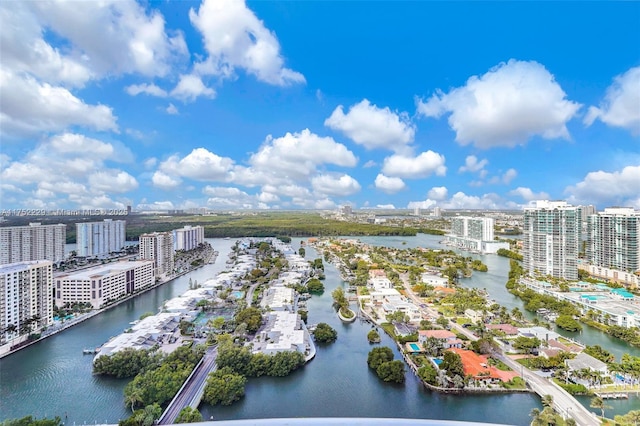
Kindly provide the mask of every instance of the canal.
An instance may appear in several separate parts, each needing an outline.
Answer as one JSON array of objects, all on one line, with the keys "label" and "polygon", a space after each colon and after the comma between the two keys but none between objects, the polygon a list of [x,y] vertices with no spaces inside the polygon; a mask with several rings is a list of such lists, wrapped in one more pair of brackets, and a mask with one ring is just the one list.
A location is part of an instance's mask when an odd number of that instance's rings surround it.
[{"label": "canal", "polygon": [[[206,419],[242,419],[268,417],[360,416],[449,419],[521,425],[530,424],[529,411],[541,407],[538,397],[530,394],[517,394],[494,396],[448,396],[427,391],[410,372],[404,385],[383,384],[366,365],[367,354],[371,348],[365,337],[371,325],[358,322],[346,325],[339,321],[331,305],[331,291],[342,283],[334,266],[326,264],[325,293],[308,300],[309,323],[327,322],[338,331],[338,340],[332,345],[319,347],[316,358],[302,369],[287,377],[249,379],[245,399],[229,407],[200,407]],[[188,288],[189,278],[202,282],[224,270],[226,258],[235,240],[209,239],[214,248],[220,252],[217,262],[190,273],[8,357],[0,360],[0,420],[31,415],[39,417],[59,415],[68,424],[116,423],[130,414],[123,401],[123,389],[127,381],[91,375],[92,356],[82,356],[82,348],[99,346],[125,329],[145,312],[156,312],[164,301],[183,293]],[[524,311],[522,303],[504,289],[509,263],[507,258],[472,255],[488,263],[489,273],[477,273],[471,278],[463,281],[463,285],[487,289],[493,299],[510,308],[517,306]],[[360,239],[367,243],[400,248],[417,247],[444,248],[438,243],[441,237],[421,234],[415,237],[368,237]],[[640,356],[637,350],[630,351],[624,344],[597,331],[585,329],[579,339],[588,344],[599,344],[619,356],[625,350]],[[615,408],[606,413],[624,413],[638,407],[638,398],[627,401],[610,401]],[[383,334],[383,345],[393,347],[398,360],[399,355],[390,339]],[[319,257],[311,248],[307,248],[307,260]],[[295,238],[291,245],[298,249],[301,240]]]}]

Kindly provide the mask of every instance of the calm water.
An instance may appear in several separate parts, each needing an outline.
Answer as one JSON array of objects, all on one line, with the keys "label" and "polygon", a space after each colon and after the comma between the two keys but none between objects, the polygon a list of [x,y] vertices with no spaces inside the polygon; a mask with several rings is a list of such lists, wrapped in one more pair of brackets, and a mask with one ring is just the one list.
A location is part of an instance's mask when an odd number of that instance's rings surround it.
[{"label": "calm water", "polygon": [[[411,373],[404,385],[383,384],[366,366],[366,356],[371,347],[365,339],[371,325],[358,323],[344,325],[338,320],[331,306],[331,290],[342,283],[334,267],[326,264],[325,294],[309,300],[309,323],[326,322],[338,330],[339,336],[335,344],[319,348],[316,358],[303,368],[288,377],[251,379],[247,386],[247,395],[243,400],[229,407],[201,407],[205,418],[226,419],[240,419],[266,417],[355,416],[454,419],[521,425],[530,424],[528,414],[534,406],[540,408],[539,397],[527,393],[498,396],[445,396],[425,390]],[[91,357],[82,355],[82,348],[98,346],[121,332],[144,313],[157,311],[164,301],[182,293],[188,288],[189,278],[202,282],[223,270],[233,240],[212,239],[208,241],[221,253],[215,265],[209,265],[165,285],[0,361],[0,420],[28,415],[66,417],[68,424],[114,423],[130,414],[123,402],[123,389],[127,381],[91,376]],[[463,285],[487,288],[493,299],[510,307],[523,305],[504,289],[509,260],[495,256],[480,257],[489,265],[489,274],[477,273]],[[401,248],[418,246],[440,248],[437,236],[419,235],[415,237],[361,238],[368,243]],[[580,339],[590,344],[600,344],[613,351],[622,351],[624,346],[601,333],[584,331]],[[638,399],[625,402],[611,402],[617,409],[606,411],[623,413],[638,406]],[[312,249],[307,249],[307,259],[317,257]],[[383,345],[394,346],[383,333]],[[298,248],[300,239],[294,239],[293,246]]]}]

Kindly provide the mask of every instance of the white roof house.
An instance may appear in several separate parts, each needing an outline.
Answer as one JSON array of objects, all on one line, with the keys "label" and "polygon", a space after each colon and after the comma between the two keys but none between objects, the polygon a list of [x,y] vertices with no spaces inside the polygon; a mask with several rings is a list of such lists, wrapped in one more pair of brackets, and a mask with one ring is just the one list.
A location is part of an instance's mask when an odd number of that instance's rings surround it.
[{"label": "white roof house", "polygon": [[607,364],[583,352],[578,354],[575,358],[565,360],[565,363],[570,370],[575,371],[586,369],[594,371],[598,371],[606,374],[608,371]]}]

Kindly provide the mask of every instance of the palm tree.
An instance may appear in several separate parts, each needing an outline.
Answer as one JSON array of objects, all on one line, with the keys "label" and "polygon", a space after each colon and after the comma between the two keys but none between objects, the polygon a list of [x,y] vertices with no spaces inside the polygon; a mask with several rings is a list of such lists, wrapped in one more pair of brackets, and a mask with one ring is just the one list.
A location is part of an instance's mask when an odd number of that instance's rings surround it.
[{"label": "palm tree", "polygon": [[137,387],[133,387],[131,391],[126,393],[125,394],[125,399],[126,403],[131,404],[131,409],[133,413],[135,410],[135,406],[138,404],[143,402],[143,398],[142,391],[141,389]]},{"label": "palm tree", "polygon": [[544,408],[552,407],[553,403],[553,396],[548,394],[542,397],[542,401],[541,401]]},{"label": "palm tree", "polygon": [[597,396],[593,398],[592,398],[590,402],[590,407],[598,409],[602,410],[601,411],[601,416],[604,420],[604,415],[606,407],[607,408],[611,408],[611,406],[607,405],[603,399],[603,398]]}]

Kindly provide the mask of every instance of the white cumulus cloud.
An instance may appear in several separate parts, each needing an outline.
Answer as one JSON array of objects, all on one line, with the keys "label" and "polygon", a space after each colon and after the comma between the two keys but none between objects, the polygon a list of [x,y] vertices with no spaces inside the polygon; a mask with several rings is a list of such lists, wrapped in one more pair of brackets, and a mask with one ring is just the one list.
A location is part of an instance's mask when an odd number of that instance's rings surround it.
[{"label": "white cumulus cloud", "polygon": [[166,91],[158,86],[154,84],[135,84],[126,87],[125,90],[129,95],[136,96],[139,94],[144,94],[152,96],[161,97],[165,97],[168,95]]},{"label": "white cumulus cloud", "polygon": [[622,206],[631,204],[635,207],[640,207],[637,204],[640,199],[640,165],[635,166],[628,166],[619,171],[608,172],[602,171],[596,171],[588,173],[582,181],[573,186],[570,186],[565,189],[565,193],[569,195],[571,201],[575,204],[595,204],[607,206],[617,205]]},{"label": "white cumulus cloud", "polygon": [[346,174],[325,174],[316,176],[311,179],[311,183],[314,190],[319,193],[327,195],[340,196],[347,196],[358,192],[361,188],[360,184],[352,177]]},{"label": "white cumulus cloud", "polygon": [[413,157],[399,154],[395,154],[384,159],[382,171],[385,175],[404,178],[420,178],[429,176],[433,174],[440,176],[446,175],[445,157],[430,150]]},{"label": "white cumulus cloud", "polygon": [[257,177],[252,184],[280,183],[285,184],[283,180],[298,179],[306,179],[315,172],[320,165],[327,164],[346,167],[354,167],[357,163],[357,157],[342,144],[335,142],[332,138],[319,136],[306,129],[298,133],[286,133],[283,137],[275,138],[269,136],[259,150],[248,159],[252,170],[236,169],[236,177],[247,181],[253,176]]},{"label": "white cumulus cloud", "polygon": [[415,126],[411,123],[407,113],[394,113],[388,107],[380,108],[365,99],[359,103],[351,106],[347,114],[344,113],[342,105],[338,106],[324,124],[334,130],[340,131],[355,142],[369,149],[383,148],[395,151],[413,142],[415,134]]},{"label": "white cumulus cloud", "polygon": [[153,174],[152,178],[152,182],[155,187],[166,190],[170,190],[175,188],[181,184],[181,180],[179,178],[170,176],[158,170]]},{"label": "white cumulus cloud", "polygon": [[483,159],[479,161],[475,155],[470,155],[465,158],[465,165],[459,168],[459,172],[469,172],[474,173],[483,170],[488,163],[488,159]]},{"label": "white cumulus cloud", "polygon": [[386,193],[392,194],[404,189],[406,186],[403,180],[399,178],[395,177],[388,177],[381,173],[376,176],[375,182],[375,187],[380,190]]},{"label": "white cumulus cloud", "polygon": [[221,157],[211,152],[204,148],[194,148],[191,153],[181,159],[177,154],[170,157],[159,165],[159,169],[170,176],[179,176],[202,181],[222,181],[227,180],[228,175],[234,164],[232,159],[225,157]]},{"label": "white cumulus cloud", "polygon": [[429,190],[427,195],[429,199],[432,199],[437,201],[441,201],[446,199],[448,194],[448,190],[446,187],[442,186],[440,187],[433,187]]},{"label": "white cumulus cloud", "polygon": [[18,76],[7,70],[0,69],[0,90],[2,94],[2,101],[0,105],[0,134],[19,135],[28,135],[43,132],[52,132],[59,131],[71,126],[83,126],[94,130],[103,131],[107,130],[118,131],[116,119],[111,108],[103,105],[88,105],[65,88],[39,82],[32,77]]},{"label": "white cumulus cloud", "polygon": [[171,96],[184,101],[193,101],[200,96],[208,98],[214,98],[216,94],[215,90],[205,86],[200,77],[191,73],[187,75],[181,75],[178,83],[175,88],[171,92]]},{"label": "white cumulus cloud", "polygon": [[510,191],[508,195],[516,196],[520,197],[527,202],[535,200],[545,200],[550,199],[550,195],[543,191],[537,193],[533,192],[530,188],[524,187],[519,187]]},{"label": "white cumulus cloud", "polygon": [[584,120],[585,124],[590,125],[597,119],[611,126],[624,128],[630,131],[635,135],[640,135],[640,67],[633,67],[623,74],[615,77],[612,85],[607,89],[605,97],[599,108],[591,106]]},{"label": "white cumulus cloud", "polygon": [[542,65],[536,62],[517,61],[512,59],[506,63],[501,63],[483,75],[470,77],[465,86],[452,89],[448,94],[439,91],[426,101],[417,100],[417,112],[425,116],[437,118],[446,113],[450,113],[448,120],[450,126],[456,133],[456,141],[462,145],[473,144],[480,148],[490,148],[500,146],[512,147],[516,145],[525,143],[534,136],[540,136],[546,139],[570,138],[566,123],[574,117],[581,105],[566,99],[566,95],[551,73]]},{"label": "white cumulus cloud", "polygon": [[193,25],[202,35],[204,44],[208,57],[195,65],[195,70],[201,75],[213,75],[223,77],[233,76],[236,68],[242,69],[249,74],[253,75],[260,81],[279,86],[284,86],[306,82],[303,75],[284,66],[284,59],[280,52],[280,46],[275,34],[265,27],[264,23],[248,8],[243,0],[204,0],[197,11],[190,9],[189,17]]},{"label": "white cumulus cloud", "polygon": [[82,57],[82,64],[89,64],[92,73],[97,76],[116,75],[126,73],[137,73],[147,76],[165,76],[171,71],[172,65],[186,56],[188,52],[182,33],[166,31],[163,14],[150,8],[146,11],[144,6],[133,0],[106,0],[102,2],[61,2],[49,1],[25,2],[29,11],[36,19],[41,32],[46,28],[68,42],[71,47],[70,58],[77,60]]}]

